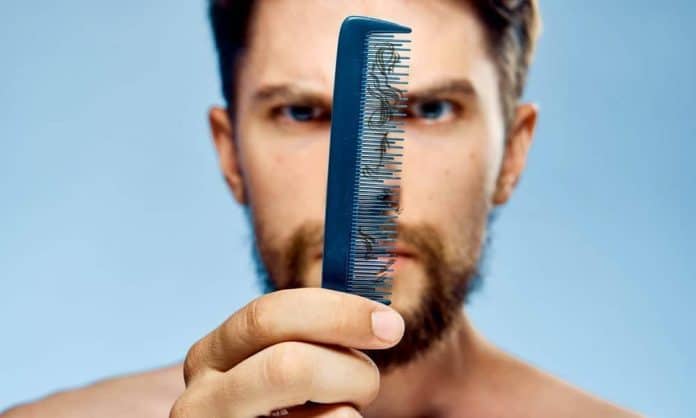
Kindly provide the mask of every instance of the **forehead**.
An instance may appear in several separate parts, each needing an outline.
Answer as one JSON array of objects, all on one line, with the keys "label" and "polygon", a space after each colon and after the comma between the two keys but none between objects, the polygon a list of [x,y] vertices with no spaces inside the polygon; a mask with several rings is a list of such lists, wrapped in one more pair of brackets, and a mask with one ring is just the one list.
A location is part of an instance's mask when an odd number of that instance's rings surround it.
[{"label": "forehead", "polygon": [[433,80],[469,76],[474,83],[475,74],[490,64],[486,58],[483,28],[466,0],[363,0],[258,0],[251,28],[249,47],[241,74],[242,87],[263,84],[299,84],[329,93],[332,89],[339,27],[343,19],[350,15],[365,15],[390,20],[410,27],[414,30],[410,36],[412,43],[409,90],[428,86]]}]

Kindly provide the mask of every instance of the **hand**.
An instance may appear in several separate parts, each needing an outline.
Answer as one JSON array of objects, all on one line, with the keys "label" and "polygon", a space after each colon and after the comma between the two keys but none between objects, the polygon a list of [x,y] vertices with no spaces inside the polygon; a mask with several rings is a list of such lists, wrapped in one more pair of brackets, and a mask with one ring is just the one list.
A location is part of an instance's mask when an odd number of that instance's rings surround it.
[{"label": "hand", "polygon": [[301,288],[274,292],[256,299],[232,315],[221,325],[191,347],[184,362],[185,391],[171,409],[170,418],[249,418],[271,414],[292,417],[360,417],[359,410],[370,404],[378,394],[380,378],[378,368],[360,349],[384,349],[394,346],[403,337],[404,323],[400,315],[387,306],[359,296],[318,288]]}]

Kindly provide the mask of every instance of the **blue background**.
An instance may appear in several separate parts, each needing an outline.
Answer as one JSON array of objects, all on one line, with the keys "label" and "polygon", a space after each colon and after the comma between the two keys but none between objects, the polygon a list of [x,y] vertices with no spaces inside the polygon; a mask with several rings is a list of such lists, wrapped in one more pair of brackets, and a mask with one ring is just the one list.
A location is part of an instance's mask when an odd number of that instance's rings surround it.
[{"label": "blue background", "polygon": [[[104,376],[155,367],[181,359],[191,344],[258,293],[250,256],[250,232],[221,179],[207,131],[205,111],[210,104],[221,103],[212,44],[202,1],[6,1],[0,5],[0,248],[0,409],[57,389],[84,384]],[[695,405],[696,370],[693,301],[696,291],[695,245],[696,121],[694,105],[696,94],[696,6],[690,1],[628,1],[542,0],[545,28],[526,96],[540,104],[542,116],[528,171],[516,196],[497,221],[487,280],[468,308],[473,321],[492,341],[524,359],[601,396],[656,417],[686,417]]]}]

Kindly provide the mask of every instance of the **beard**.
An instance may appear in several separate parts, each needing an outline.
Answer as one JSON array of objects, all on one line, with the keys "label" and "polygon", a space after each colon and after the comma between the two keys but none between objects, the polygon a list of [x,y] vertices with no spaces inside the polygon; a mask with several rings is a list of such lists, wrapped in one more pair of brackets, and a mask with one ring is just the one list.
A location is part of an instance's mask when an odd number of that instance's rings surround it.
[{"label": "beard", "polygon": [[[425,285],[416,307],[405,311],[399,311],[405,322],[404,336],[396,346],[383,350],[363,350],[383,372],[414,361],[443,339],[459,318],[462,307],[469,300],[469,296],[482,285],[481,269],[490,240],[489,234],[485,233],[495,217],[494,210],[488,216],[488,227],[481,225],[474,228],[482,232],[473,235],[469,241],[461,244],[460,257],[448,257],[445,242],[440,233],[432,225],[425,223],[411,225],[397,224],[398,240],[413,249],[424,274]],[[259,240],[258,227],[254,235],[253,256],[260,281],[265,292],[294,288],[308,287],[306,273],[312,259],[310,253],[323,245],[323,225],[316,223],[306,223],[295,230],[281,248],[270,249],[263,239]],[[393,278],[394,282],[399,280],[398,271]],[[246,214],[251,221],[250,209]]]}]

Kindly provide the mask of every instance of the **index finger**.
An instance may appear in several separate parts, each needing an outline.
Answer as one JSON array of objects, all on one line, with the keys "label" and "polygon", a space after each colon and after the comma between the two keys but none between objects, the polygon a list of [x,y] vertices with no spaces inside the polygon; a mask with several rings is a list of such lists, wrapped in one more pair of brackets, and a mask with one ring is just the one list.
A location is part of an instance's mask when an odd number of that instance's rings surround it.
[{"label": "index finger", "polygon": [[222,324],[194,345],[189,351],[184,366],[184,374],[187,381],[191,375],[202,368],[209,368],[221,371],[229,370],[244,359],[269,346],[286,341],[302,341],[337,345],[359,349],[382,349],[394,346],[403,337],[404,323],[400,315],[390,307],[356,295],[320,288],[304,288],[277,291],[256,299],[232,315]]}]

